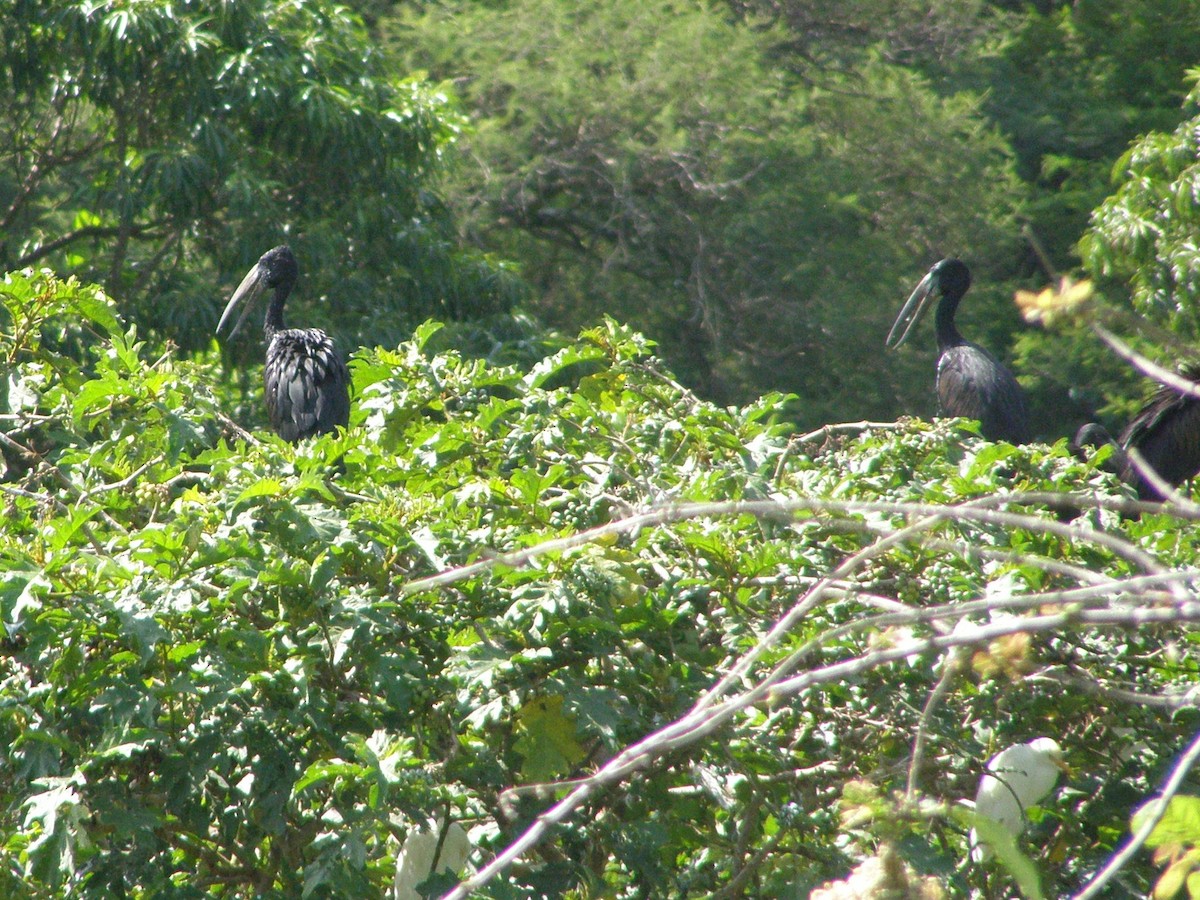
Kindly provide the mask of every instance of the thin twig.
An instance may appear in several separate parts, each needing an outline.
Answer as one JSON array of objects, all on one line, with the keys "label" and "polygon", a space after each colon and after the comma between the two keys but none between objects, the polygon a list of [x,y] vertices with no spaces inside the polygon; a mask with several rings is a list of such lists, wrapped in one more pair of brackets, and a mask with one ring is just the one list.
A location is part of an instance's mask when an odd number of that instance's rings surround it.
[{"label": "thin twig", "polygon": [[1098,323],[1092,323],[1093,330],[1116,354],[1127,361],[1136,369],[1148,377],[1189,397],[1200,398],[1200,384],[1180,376],[1161,366],[1135,351],[1114,334]]},{"label": "thin twig", "polygon": [[1042,243],[1029,223],[1025,222],[1022,226],[1021,232],[1037,257],[1048,278],[1055,281],[1059,276]]},{"label": "thin twig", "polygon": [[[710,705],[745,679],[754,663],[779,642],[804,617],[822,602],[827,592],[839,581],[846,578],[864,563],[936,524],[942,520],[940,516],[934,515],[921,520],[880,539],[846,559],[828,576],[822,579],[749,651],[737,663],[720,681],[701,696],[695,708],[702,709]],[[790,667],[798,664],[802,658],[801,653],[792,653],[780,666]]]},{"label": "thin twig", "polygon": [[784,837],[790,833],[790,829],[780,828],[745,864],[725,886],[709,895],[703,900],[725,900],[729,898],[739,896],[750,878],[763,862],[773,854]]},{"label": "thin twig", "polygon": [[36,452],[15,440],[3,431],[0,431],[0,442],[18,454],[23,458],[29,461],[36,461],[41,458]]},{"label": "thin twig", "polygon": [[918,785],[919,773],[923,763],[929,738],[929,725],[934,713],[948,694],[952,685],[964,669],[967,658],[967,649],[962,647],[955,647],[946,653],[943,659],[943,669],[942,674],[926,702],[919,719],[912,749],[905,793],[905,799],[910,804],[915,802]]},{"label": "thin twig", "polygon": [[[447,895],[450,900],[465,898],[543,840],[547,834],[596,794],[665,755],[711,735],[748,708],[792,696],[816,686],[860,677],[868,671],[920,653],[952,653],[1008,635],[1053,632],[1069,627],[1113,628],[1200,621],[1200,603],[1189,588],[1200,571],[1172,572],[1122,537],[992,507],[1028,504],[1032,495],[1014,494],[983,498],[954,508],[927,504],[835,503],[813,500],[683,504],[654,509],[580,533],[448,571],[404,585],[405,594],[429,590],[479,575],[496,565],[520,566],[549,553],[566,552],[613,533],[627,533],[703,517],[754,515],[764,519],[792,518],[801,512],[846,515],[878,513],[909,517],[910,521],[852,555],[802,597],[749,652],[743,655],[720,680],[699,698],[687,714],[622,751],[591,776],[570,784],[567,795],[540,815],[529,828],[482,869]],[[884,613],[827,632],[803,646],[740,692],[724,696],[747,683],[754,663],[829,594],[843,595],[848,579],[867,562],[897,545],[919,539],[948,520],[1033,529],[1102,546],[1148,573],[1119,582],[1105,581],[1067,590]],[[959,619],[958,626],[793,675],[797,666],[819,645],[835,639],[840,632],[893,624],[932,621],[936,618]],[[1034,610],[1029,616],[1008,615],[988,622],[970,624],[965,617],[979,612]],[[1124,602],[1150,588],[1164,590],[1161,603]]]},{"label": "thin twig", "polygon": [[208,473],[185,470],[165,481],[161,483],[161,487],[165,489],[171,489],[179,485],[194,484],[204,483],[210,477]]},{"label": "thin twig", "polygon": [[[82,502],[84,498],[84,491],[77,485],[56,465],[42,460],[40,468],[51,475],[73,498],[77,502]],[[101,506],[96,506],[96,514],[102,519],[114,530],[122,534],[128,534],[128,530],[109,514],[107,510]]]},{"label": "thin twig", "polygon": [[1200,692],[1194,689],[1180,694],[1148,694],[1127,689],[1107,686],[1092,678],[1050,670],[1039,673],[1027,679],[1032,683],[1043,681],[1070,688],[1132,706],[1165,709],[1173,712],[1183,709],[1194,709],[1200,707]]},{"label": "thin twig", "polygon": [[[46,504],[54,507],[58,512],[66,514],[70,512],[70,507],[57,498],[47,494],[39,494],[9,485],[0,484],[0,492],[25,499],[29,499],[41,504]],[[103,555],[104,551],[102,546],[86,522],[81,525],[81,530],[98,555]]]},{"label": "thin twig", "polygon": [[164,456],[159,455],[154,457],[135,470],[131,474],[117,482],[103,484],[88,490],[80,494],[78,499],[82,502],[100,494],[115,490],[119,490],[127,487],[135,481],[151,467],[163,461]]},{"label": "thin twig", "polygon": [[[929,517],[936,521],[950,519],[1012,527],[1033,528],[1069,539],[1084,539],[1104,547],[1147,571],[1164,571],[1153,557],[1121,538],[1093,530],[1027,515],[1010,513],[989,508],[1000,505],[1033,505],[1048,498],[1058,501],[1064,496],[1048,492],[990,496],[959,506],[885,502],[831,501],[809,498],[772,501],[738,501],[672,504],[661,506],[560,538],[552,539],[521,550],[500,554],[402,585],[401,592],[404,596],[436,589],[475,577],[497,567],[522,568],[543,556],[571,551],[616,534],[636,533],[641,530],[701,518],[733,517],[749,515],[764,519],[791,519],[801,512],[818,512],[846,517],[872,513],[916,517]],[[1163,510],[1162,504],[1146,504],[1146,510]],[[835,574],[822,579],[823,583],[836,578]]]},{"label": "thin twig", "polygon": [[1200,732],[1194,739],[1173,769],[1156,803],[1151,808],[1151,813],[1124,847],[1113,856],[1105,866],[1072,900],[1087,900],[1098,895],[1141,848],[1164,816],[1171,798],[1177,793],[1189,771],[1200,757]]},{"label": "thin twig", "polygon": [[714,733],[747,708],[791,696],[815,686],[855,679],[875,668],[913,655],[985,643],[1006,635],[1058,630],[1069,625],[1121,628],[1150,624],[1200,622],[1200,601],[1155,608],[1131,606],[1108,610],[1066,610],[1051,614],[1018,618],[956,629],[954,633],[921,638],[821,667],[777,683],[767,678],[742,693],[707,709],[698,705],[682,717],[625,749],[591,776],[577,783],[568,795],[536,818],[530,827],[482,869],[447,894],[445,900],[464,900],[544,839],[549,832],[597,793],[651,764],[657,758],[690,745]]},{"label": "thin twig", "polygon": [[217,410],[216,416],[223,426],[236,437],[246,443],[252,445],[258,445],[259,441],[250,433],[242,428],[230,418]]},{"label": "thin twig", "polygon": [[1200,513],[1200,504],[1195,503],[1186,497],[1160,475],[1148,462],[1136,446],[1130,446],[1125,449],[1127,457],[1140,477],[1164,498],[1165,502],[1171,504],[1172,508],[1177,508],[1182,512],[1189,515]]},{"label": "thin twig", "polygon": [[832,435],[853,434],[860,434],[867,431],[896,431],[908,429],[909,425],[902,422],[873,422],[865,421],[832,424],[823,426],[811,432],[791,438],[795,443],[808,443],[826,439]]}]

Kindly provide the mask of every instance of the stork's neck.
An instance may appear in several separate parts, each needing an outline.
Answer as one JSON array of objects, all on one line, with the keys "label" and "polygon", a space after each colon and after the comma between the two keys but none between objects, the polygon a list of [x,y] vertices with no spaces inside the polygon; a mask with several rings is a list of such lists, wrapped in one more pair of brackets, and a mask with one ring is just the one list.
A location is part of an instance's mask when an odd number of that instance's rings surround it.
[{"label": "stork's neck", "polygon": [[936,339],[939,351],[967,343],[955,325],[955,314],[963,295],[944,294],[940,300],[936,309],[935,324]]},{"label": "stork's neck", "polygon": [[292,286],[291,282],[284,282],[277,285],[271,302],[267,309],[264,322],[264,331],[268,340],[272,339],[276,333],[286,329],[283,317],[283,307]]}]

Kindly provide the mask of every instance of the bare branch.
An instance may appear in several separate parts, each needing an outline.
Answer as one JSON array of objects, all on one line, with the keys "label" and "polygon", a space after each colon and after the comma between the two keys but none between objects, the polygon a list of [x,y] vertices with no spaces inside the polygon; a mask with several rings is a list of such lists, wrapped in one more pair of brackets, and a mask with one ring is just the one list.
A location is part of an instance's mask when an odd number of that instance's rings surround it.
[{"label": "bare branch", "polygon": [[1173,769],[1152,812],[1125,846],[1112,857],[1108,863],[1085,888],[1075,895],[1071,900],[1086,900],[1099,895],[1116,874],[1125,866],[1142,847],[1164,815],[1170,800],[1178,792],[1185,778],[1200,757],[1200,733],[1198,733]]},{"label": "bare branch", "polygon": [[1136,369],[1148,377],[1181,393],[1186,396],[1200,398],[1200,384],[1180,376],[1157,364],[1135,351],[1119,338],[1100,324],[1092,323],[1093,331],[1120,357],[1128,362]]},{"label": "bare branch", "polygon": [[1200,694],[1195,690],[1179,694],[1148,694],[1121,688],[1117,688],[1102,684],[1094,678],[1049,670],[1030,677],[1031,682],[1045,681],[1129,705],[1163,709],[1174,712],[1179,710],[1200,707]]},{"label": "bare branch", "polygon": [[83,501],[88,500],[102,493],[123,489],[134,482],[151,467],[160,463],[166,458],[159,454],[149,460],[126,477],[116,482],[99,485],[80,494],[78,500]]},{"label": "bare branch", "polygon": [[850,423],[841,423],[826,425],[814,431],[792,438],[796,443],[809,443],[826,440],[829,436],[844,434],[856,435],[868,431],[899,431],[908,427],[904,422],[879,422],[861,421]]},{"label": "bare branch", "polygon": [[[408,594],[476,576],[494,564],[527,565],[546,554],[570,551],[602,536],[671,524],[694,518],[751,514],[766,519],[789,519],[802,512],[839,516],[874,514],[870,528],[882,536],[847,559],[813,585],[750,651],[744,654],[682,717],[625,749],[590,776],[559,787],[569,791],[485,867],[449,894],[448,898],[466,898],[531,849],[598,792],[611,787],[665,755],[709,737],[752,706],[770,704],[820,685],[858,678],[872,670],[918,654],[945,653],[947,668],[924,709],[926,718],[943,698],[967,649],[1013,634],[1051,633],[1071,629],[1105,629],[1200,621],[1200,602],[1193,591],[1200,569],[1172,571],[1121,537],[993,507],[1025,505],[1036,495],[1015,494],[990,497],[952,508],[921,504],[837,503],[812,500],[746,503],[684,504],[650,510],[588,531],[408,584]],[[1102,546],[1139,567],[1145,574],[1115,581],[1079,571],[1080,587],[920,608],[887,602],[886,611],[827,630],[795,651],[765,674],[754,675],[755,663],[826,598],[853,594],[853,575],[867,563],[902,543],[927,542],[948,521],[1028,528]],[[850,634],[894,625],[929,625],[930,633],[793,674],[807,659],[822,658],[813,652]],[[915,795],[922,745],[918,737],[909,778],[909,793]],[[889,526],[877,514],[907,518],[909,524]],[[987,615],[989,621],[973,622],[970,617]]]},{"label": "bare branch", "polygon": [[14,269],[29,266],[64,247],[81,240],[97,237],[112,237],[124,234],[137,237],[156,237],[155,230],[163,225],[165,220],[158,220],[153,222],[126,227],[122,226],[85,226],[66,233],[26,254],[14,262]]},{"label": "bare branch", "polygon": [[[478,576],[497,566],[522,568],[543,556],[570,551],[611,536],[698,518],[749,515],[768,520],[790,520],[802,512],[817,512],[845,517],[877,514],[929,518],[911,527],[913,535],[926,529],[927,525],[948,520],[976,522],[1008,527],[1031,528],[1072,540],[1081,539],[1105,548],[1147,572],[1166,571],[1155,558],[1121,537],[1030,515],[1011,513],[990,507],[1060,503],[1072,495],[1038,492],[993,495],[958,506],[879,502],[835,501],[807,498],[773,501],[738,501],[665,505],[561,538],[553,539],[515,552],[490,556],[477,562],[404,584],[400,591],[405,596],[442,587]],[[1182,518],[1192,518],[1185,511],[1161,504],[1116,503],[1112,507],[1174,512]],[[874,554],[886,549],[874,544],[861,552]],[[1086,498],[1080,498],[1084,505],[1109,506],[1103,502],[1088,503]],[[836,581],[840,569],[828,577]],[[894,543],[902,542],[902,535]]]},{"label": "bare branch", "polygon": [[949,635],[938,635],[917,639],[815,669],[778,683],[770,676],[742,693],[710,708],[703,700],[681,718],[627,748],[590,777],[578,782],[566,797],[539,816],[527,830],[479,872],[446,895],[446,900],[463,900],[473,891],[481,888],[506,867],[544,839],[550,831],[585,803],[593,794],[616,783],[651,764],[658,757],[687,746],[715,732],[748,707],[795,694],[812,687],[859,677],[868,671],[915,654],[951,650],[989,642],[1006,635],[1052,631],[1071,625],[1102,627],[1134,627],[1147,624],[1200,622],[1200,600],[1152,609],[1134,604],[1112,609],[1078,610],[1069,605],[1056,612],[959,628]]},{"label": "bare branch", "polygon": [[940,706],[954,683],[965,667],[967,656],[965,648],[957,647],[947,652],[943,658],[942,673],[922,711],[912,749],[905,795],[907,802],[912,803],[916,800],[921,767],[924,761],[925,751],[929,738],[929,724],[936,710]]},{"label": "bare branch", "polygon": [[1163,479],[1159,473],[1149,464],[1136,446],[1129,446],[1125,452],[1138,475],[1174,507],[1190,515],[1200,513],[1200,505],[1195,504],[1181,493],[1172,485]]}]

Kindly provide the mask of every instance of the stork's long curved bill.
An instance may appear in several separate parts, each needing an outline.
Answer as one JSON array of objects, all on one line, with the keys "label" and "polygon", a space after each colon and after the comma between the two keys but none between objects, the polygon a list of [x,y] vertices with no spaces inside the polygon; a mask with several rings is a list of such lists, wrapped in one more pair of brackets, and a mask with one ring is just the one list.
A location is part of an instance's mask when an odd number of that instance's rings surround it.
[{"label": "stork's long curved bill", "polygon": [[913,329],[921,319],[929,303],[930,298],[934,295],[933,286],[934,281],[932,272],[924,277],[914,290],[902,308],[890,331],[885,343],[885,347],[892,348],[899,347],[906,340]]},{"label": "stork's long curved bill", "polygon": [[254,305],[255,301],[265,288],[266,284],[267,273],[263,266],[256,264],[245,276],[231,297],[223,313],[216,330],[218,334],[222,331],[237,305],[245,300],[245,305],[241,314],[229,335],[230,340],[238,333]]}]

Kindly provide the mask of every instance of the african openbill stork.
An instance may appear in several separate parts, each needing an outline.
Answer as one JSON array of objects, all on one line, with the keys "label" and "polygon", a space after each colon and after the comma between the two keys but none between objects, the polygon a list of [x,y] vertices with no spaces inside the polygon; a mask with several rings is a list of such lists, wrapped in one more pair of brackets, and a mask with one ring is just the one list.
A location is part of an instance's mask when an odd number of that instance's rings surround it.
[{"label": "african openbill stork", "polygon": [[320,329],[286,328],[283,318],[283,307],[297,279],[298,267],[290,247],[282,245],[265,252],[243,279],[228,302],[217,328],[218,335],[230,319],[235,308],[245,300],[245,307],[228,337],[237,335],[259,295],[267,288],[273,289],[274,294],[265,314],[264,328],[267,344],[264,377],[266,406],[271,427],[285,440],[292,442],[347,426],[349,413],[349,376],[345,363],[328,335]]},{"label": "african openbill stork", "polygon": [[[1174,487],[1200,473],[1200,399],[1165,384],[1159,384],[1152,396],[1121,433],[1120,444],[1125,450],[1136,449],[1148,465],[1166,482]],[[1140,499],[1151,501],[1162,501],[1164,496],[1131,466],[1132,478]],[[1194,363],[1183,366],[1182,376],[1200,386],[1200,366]]]},{"label": "african openbill stork", "polygon": [[886,347],[895,348],[903,344],[928,307],[932,297],[939,296],[935,320],[936,341],[939,353],[936,387],[941,415],[980,420],[982,435],[991,440],[1005,440],[1015,444],[1026,443],[1031,437],[1024,393],[1011,372],[984,348],[964,338],[957,329],[954,320],[957,309],[971,282],[969,268],[959,259],[944,259],[933,266],[914,290],[900,312],[886,340]]}]

